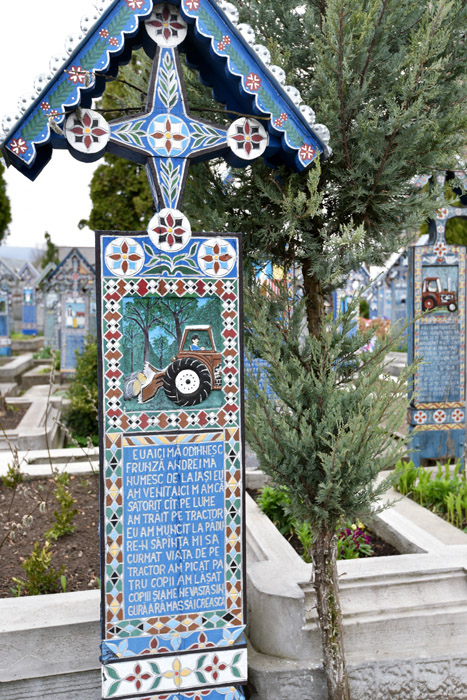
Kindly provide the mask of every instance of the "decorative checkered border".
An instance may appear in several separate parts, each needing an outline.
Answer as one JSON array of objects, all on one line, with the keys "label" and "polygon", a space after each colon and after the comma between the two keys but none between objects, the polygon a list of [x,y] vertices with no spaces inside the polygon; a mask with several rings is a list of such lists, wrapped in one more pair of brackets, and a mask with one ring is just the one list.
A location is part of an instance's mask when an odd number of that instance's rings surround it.
[{"label": "decorative checkered border", "polygon": [[[103,290],[100,306],[102,337],[100,343],[100,365],[103,369],[103,380],[101,384],[101,403],[104,413],[105,432],[101,449],[103,468],[103,498],[104,522],[101,528],[101,544],[104,560],[102,575],[104,612],[102,654],[104,663],[147,655],[168,654],[210,648],[236,647],[244,643],[245,613],[244,590],[242,579],[244,572],[244,530],[242,526],[243,504],[240,358],[242,353],[238,324],[238,309],[241,302],[238,296],[239,279],[144,277],[124,279],[102,276],[100,267],[98,291]],[[197,433],[210,427],[222,429],[225,441],[226,579],[225,610],[164,616],[133,620],[123,619],[123,451],[124,432],[130,441],[147,428],[153,432],[172,430]],[[223,326],[223,391],[225,401],[222,407],[209,412],[199,409],[164,411],[150,410],[142,404],[140,411],[125,412],[121,406],[123,398],[123,374],[120,368],[122,329],[122,302],[126,295],[165,295],[170,294],[199,296],[214,295],[221,299]],[[238,237],[232,238],[238,250]]]},{"label": "decorative checkered border", "polygon": [[[456,315],[456,322],[459,326],[460,341],[460,391],[459,402],[418,403],[415,399],[414,404],[417,410],[428,411],[441,409],[445,411],[457,408],[463,408],[465,404],[465,286],[466,249],[459,246],[446,246],[445,257],[456,255],[458,268],[458,311]],[[421,314],[423,260],[424,256],[437,256],[433,246],[417,246],[415,250],[414,281],[414,311],[415,315]],[[418,359],[420,354],[419,341],[420,325],[444,325],[453,322],[450,317],[443,315],[430,314],[416,320],[414,324],[414,359]],[[464,429],[464,423],[439,423],[433,422],[414,426],[416,432],[455,430]],[[416,397],[419,392],[419,372],[416,370],[414,377],[414,391]]]},{"label": "decorative checkered border", "polygon": [[[121,430],[127,432],[144,430],[148,428],[152,430],[220,428],[238,425],[240,400],[239,376],[239,334],[236,304],[238,297],[238,281],[229,279],[195,278],[137,278],[122,279],[104,278],[105,290],[103,301],[103,335],[106,346],[103,350],[105,391],[104,396],[105,431]],[[223,390],[226,400],[220,409],[191,408],[186,410],[161,411],[151,410],[149,406],[142,406],[141,411],[126,411],[123,402],[122,372],[120,368],[122,331],[122,301],[125,296],[157,296],[161,298],[174,294],[181,297],[186,293],[201,298],[208,296],[220,298],[222,304],[223,336],[222,364]]]}]

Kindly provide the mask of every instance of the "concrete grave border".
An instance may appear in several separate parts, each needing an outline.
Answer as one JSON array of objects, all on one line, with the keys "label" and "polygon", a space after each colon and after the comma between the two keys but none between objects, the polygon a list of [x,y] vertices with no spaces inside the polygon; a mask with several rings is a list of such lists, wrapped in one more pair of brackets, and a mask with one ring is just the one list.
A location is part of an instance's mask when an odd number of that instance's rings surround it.
[{"label": "concrete grave border", "polygon": [[[360,700],[464,700],[467,695],[467,661],[464,654],[467,635],[467,535],[403,497],[394,506],[377,517],[371,527],[408,553],[401,556],[339,562],[347,655],[353,697]],[[247,498],[247,516],[248,580],[251,700],[299,700],[324,700],[326,696],[324,678],[320,666],[320,640],[314,610],[314,595],[309,580],[311,567],[303,562],[252,500]],[[30,598],[0,599],[0,700],[20,700],[54,696],[58,700],[96,700],[100,697],[99,654],[99,591],[88,591]],[[258,470],[246,470],[249,488],[257,488],[265,478]],[[32,453],[25,471],[34,474],[36,458]],[[398,498],[395,492],[387,492],[388,499]]]}]

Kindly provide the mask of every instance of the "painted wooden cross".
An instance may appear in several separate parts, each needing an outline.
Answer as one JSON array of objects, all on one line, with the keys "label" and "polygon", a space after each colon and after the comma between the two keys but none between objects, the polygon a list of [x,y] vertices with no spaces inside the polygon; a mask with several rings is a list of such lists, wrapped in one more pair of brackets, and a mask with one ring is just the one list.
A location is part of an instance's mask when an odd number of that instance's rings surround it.
[{"label": "painted wooden cross", "polygon": [[[410,444],[413,449],[412,458],[417,467],[423,458],[444,461],[451,459],[464,461],[465,431],[465,356],[466,333],[465,321],[466,307],[466,247],[446,244],[446,225],[449,220],[455,218],[467,218],[467,207],[448,204],[439,208],[435,219],[429,223],[430,238],[427,244],[409,248],[409,317],[417,319],[409,328],[408,353],[409,364],[415,360],[422,360],[415,370],[409,415]],[[445,173],[439,173],[436,177],[439,186],[443,187],[445,183]],[[420,177],[417,184],[420,188],[428,182],[429,177]],[[456,176],[467,185],[467,176],[459,171]]]}]

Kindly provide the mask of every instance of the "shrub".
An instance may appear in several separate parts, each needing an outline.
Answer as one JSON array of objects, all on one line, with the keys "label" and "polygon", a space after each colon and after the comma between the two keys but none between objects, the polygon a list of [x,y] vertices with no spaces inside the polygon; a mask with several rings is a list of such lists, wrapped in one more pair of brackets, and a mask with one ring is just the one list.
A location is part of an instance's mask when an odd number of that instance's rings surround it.
[{"label": "shrub", "polygon": [[86,343],[82,351],[77,357],[76,371],[71,383],[68,393],[70,404],[64,413],[63,420],[71,432],[78,438],[85,438],[98,434],[98,417],[97,402],[98,398],[97,377],[97,346],[96,339],[92,336],[88,336]]}]

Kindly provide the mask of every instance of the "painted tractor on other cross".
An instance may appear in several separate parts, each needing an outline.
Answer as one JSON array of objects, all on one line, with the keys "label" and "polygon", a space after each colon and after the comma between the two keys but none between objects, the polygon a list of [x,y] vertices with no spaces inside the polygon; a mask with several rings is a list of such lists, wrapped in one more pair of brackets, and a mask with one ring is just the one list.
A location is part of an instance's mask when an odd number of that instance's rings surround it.
[{"label": "painted tractor on other cross", "polygon": [[457,309],[457,293],[446,289],[441,289],[441,283],[439,277],[427,277],[423,280],[422,295],[422,308],[424,311],[434,309],[432,308],[445,306],[449,312],[455,312]]},{"label": "painted tractor on other cross", "polygon": [[[124,379],[124,396],[126,400],[137,398],[139,403],[145,403],[155,397],[160,388],[163,388],[167,398],[179,406],[193,406],[199,404],[208,398],[211,392],[222,388],[221,366],[222,354],[216,351],[211,325],[192,325],[185,327],[179,351],[168,366],[162,370],[155,368],[150,363],[145,363],[143,371],[134,373]],[[207,336],[210,348],[198,346],[194,339],[199,339],[200,332]],[[187,338],[191,334],[191,345]],[[189,344],[189,349],[183,349]]]}]

